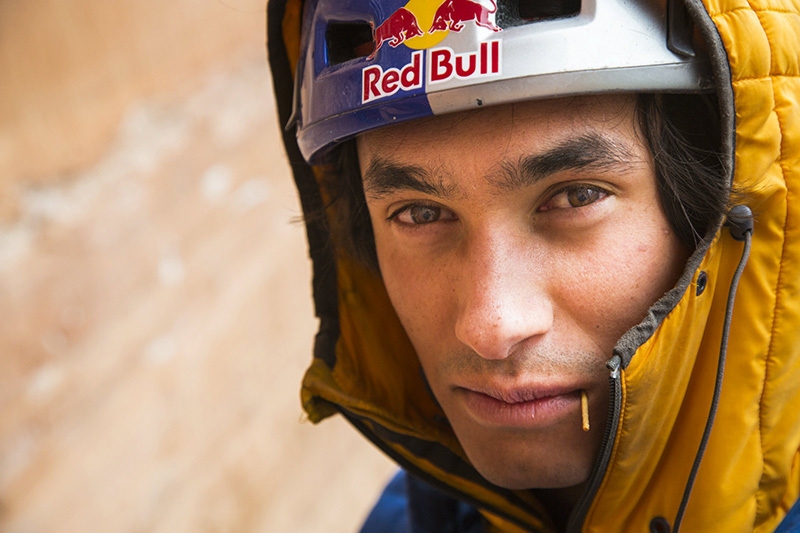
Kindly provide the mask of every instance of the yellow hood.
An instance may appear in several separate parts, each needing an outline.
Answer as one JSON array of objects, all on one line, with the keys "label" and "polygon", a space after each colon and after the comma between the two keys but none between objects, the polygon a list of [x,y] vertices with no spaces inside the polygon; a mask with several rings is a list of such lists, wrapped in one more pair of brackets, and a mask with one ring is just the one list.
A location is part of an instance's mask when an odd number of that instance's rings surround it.
[{"label": "yellow hood", "polygon": [[[734,186],[747,192],[747,203],[756,215],[751,257],[738,286],[719,407],[683,522],[683,531],[773,531],[800,491],[800,207],[800,53],[800,0],[704,0],[704,6],[693,0],[687,3],[697,16],[713,23],[705,25],[705,35],[715,59],[722,111],[731,127]],[[596,532],[645,531],[656,516],[674,521],[709,413],[714,388],[728,291],[744,247],[723,227],[711,242],[694,254],[678,287],[653,308],[649,317],[621,340],[616,352],[621,368],[610,373],[620,406],[610,419],[605,458],[582,507],[574,514],[570,529]],[[552,531],[552,521],[529,491],[510,491],[490,485],[470,466],[443,415],[427,389],[417,359],[377,276],[330,249],[325,223],[308,219],[309,250],[314,262],[314,293],[320,324],[314,357],[303,383],[302,400],[309,417],[314,423],[338,412],[347,417],[363,434],[407,469],[479,506],[500,531]],[[268,17],[270,58],[282,125],[287,123],[291,112],[293,70],[298,58],[302,0],[270,0]],[[291,131],[285,132],[285,141],[305,211],[312,214],[323,205],[316,178],[320,171],[304,164]],[[700,275],[707,280],[704,291],[697,290]]]}]

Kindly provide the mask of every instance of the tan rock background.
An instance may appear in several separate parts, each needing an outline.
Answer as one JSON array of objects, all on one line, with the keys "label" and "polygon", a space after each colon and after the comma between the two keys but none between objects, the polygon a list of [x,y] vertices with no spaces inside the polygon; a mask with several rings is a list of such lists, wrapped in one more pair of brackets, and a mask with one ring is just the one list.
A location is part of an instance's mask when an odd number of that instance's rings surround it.
[{"label": "tan rock background", "polygon": [[201,532],[205,531],[354,532],[394,467],[341,420],[327,421],[316,427],[301,421],[298,391],[316,325],[310,301],[310,274],[298,205],[279,143],[264,47],[263,0],[11,0],[0,3],[0,372],[0,532]]}]

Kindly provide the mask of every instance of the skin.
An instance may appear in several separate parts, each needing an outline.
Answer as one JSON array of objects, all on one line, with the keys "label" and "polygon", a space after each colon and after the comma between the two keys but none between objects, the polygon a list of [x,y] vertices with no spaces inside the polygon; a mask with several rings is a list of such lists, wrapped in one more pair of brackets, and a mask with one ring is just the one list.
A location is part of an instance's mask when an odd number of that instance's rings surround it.
[{"label": "skin", "polygon": [[[650,306],[675,284],[688,255],[664,215],[658,197],[652,158],[635,128],[633,96],[611,95],[528,102],[405,123],[362,135],[358,140],[358,153],[382,277],[394,306],[416,350],[430,386],[472,464],[487,480],[508,489],[557,489],[569,503],[587,479],[601,443],[609,398],[607,362],[620,335],[642,320]],[[591,430],[584,432],[581,426],[580,391],[589,395]]]}]

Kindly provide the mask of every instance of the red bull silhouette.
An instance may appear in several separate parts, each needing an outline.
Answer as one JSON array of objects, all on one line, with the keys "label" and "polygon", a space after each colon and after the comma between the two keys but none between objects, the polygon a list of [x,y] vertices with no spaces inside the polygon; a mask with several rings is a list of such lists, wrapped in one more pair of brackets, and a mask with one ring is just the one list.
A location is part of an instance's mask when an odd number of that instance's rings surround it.
[{"label": "red bull silhouette", "polygon": [[489,20],[489,16],[495,12],[497,8],[496,4],[494,0],[490,0],[492,4],[492,10],[477,2],[470,0],[447,0],[436,11],[429,33],[433,33],[437,31],[451,30],[455,32],[460,32],[463,28],[463,22],[473,21],[480,26],[490,29],[497,32],[502,30]]},{"label": "red bull silhouette", "polygon": [[373,31],[374,50],[368,59],[373,59],[383,44],[388,41],[389,45],[394,48],[398,46],[406,40],[414,37],[423,35],[423,31],[419,27],[416,16],[412,12],[405,8],[400,8],[394,12],[382,23]]}]

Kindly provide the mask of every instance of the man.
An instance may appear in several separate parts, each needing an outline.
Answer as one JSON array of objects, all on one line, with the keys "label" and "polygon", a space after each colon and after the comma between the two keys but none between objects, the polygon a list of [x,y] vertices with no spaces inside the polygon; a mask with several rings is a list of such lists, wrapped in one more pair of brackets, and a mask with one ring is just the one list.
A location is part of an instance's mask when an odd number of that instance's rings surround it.
[{"label": "man", "polygon": [[795,1],[761,7],[732,2],[644,2],[419,1],[274,1],[269,4],[270,56],[282,118],[289,125],[285,139],[307,217],[320,328],[313,362],[303,383],[303,405],[314,422],[338,412],[404,468],[399,506],[408,517],[392,522],[391,498],[400,482],[394,482],[366,526],[372,530],[465,531],[772,531],[789,525],[800,488],[800,317],[796,193],[800,156],[799,57],[800,5]]}]

